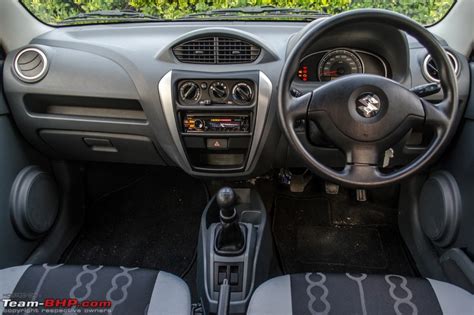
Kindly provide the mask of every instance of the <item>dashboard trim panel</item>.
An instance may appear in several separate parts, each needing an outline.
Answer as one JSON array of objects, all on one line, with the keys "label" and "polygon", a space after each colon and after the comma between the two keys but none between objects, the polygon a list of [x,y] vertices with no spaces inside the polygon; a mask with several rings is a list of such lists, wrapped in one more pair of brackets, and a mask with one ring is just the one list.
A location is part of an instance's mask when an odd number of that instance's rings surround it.
[{"label": "dashboard trim panel", "polygon": [[158,88],[160,100],[168,127],[171,135],[179,154],[179,163],[181,167],[187,170],[191,169],[190,165],[185,153],[181,140],[178,127],[176,120],[173,102],[172,91],[173,91],[172,82],[172,77],[173,71],[171,70],[163,76],[163,78],[159,81]]},{"label": "dashboard trim panel", "polygon": [[256,118],[254,132],[252,139],[251,144],[250,150],[247,162],[246,171],[249,170],[254,160],[262,135],[270,102],[272,90],[272,84],[269,78],[261,71],[259,71],[258,94],[256,109]]}]

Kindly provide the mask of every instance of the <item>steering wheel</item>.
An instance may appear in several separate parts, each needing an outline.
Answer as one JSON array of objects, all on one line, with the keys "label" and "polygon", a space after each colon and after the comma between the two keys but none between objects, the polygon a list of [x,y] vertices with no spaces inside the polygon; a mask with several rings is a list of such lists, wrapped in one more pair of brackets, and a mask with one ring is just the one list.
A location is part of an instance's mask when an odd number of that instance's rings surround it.
[{"label": "steering wheel", "polygon": [[[374,188],[398,182],[416,173],[438,157],[448,144],[458,124],[458,90],[456,77],[445,52],[433,35],[421,25],[409,18],[391,11],[372,9],[345,12],[321,21],[314,21],[307,26],[288,55],[279,80],[278,101],[278,115],[283,130],[290,144],[307,165],[311,169],[320,176],[349,187]],[[442,90],[444,94],[443,100],[436,105],[419,97],[397,82],[384,77],[365,74],[348,75],[325,84],[311,92],[299,97],[291,96],[290,87],[302,55],[306,49],[324,35],[343,25],[367,21],[391,26],[403,31],[417,39],[428,51],[438,66]],[[378,166],[380,158],[384,152],[402,139],[416,125],[433,128],[434,132],[433,139],[425,151],[407,165],[390,173],[381,172]],[[319,162],[302,144],[295,131],[295,122],[302,119],[314,121],[327,138],[346,154],[346,165],[342,171],[335,170]]]}]

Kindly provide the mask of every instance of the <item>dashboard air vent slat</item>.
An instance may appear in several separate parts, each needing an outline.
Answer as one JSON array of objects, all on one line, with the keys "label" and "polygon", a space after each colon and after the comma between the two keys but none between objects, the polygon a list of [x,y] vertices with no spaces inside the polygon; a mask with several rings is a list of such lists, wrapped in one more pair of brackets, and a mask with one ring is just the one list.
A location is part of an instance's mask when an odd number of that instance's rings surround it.
[{"label": "dashboard air vent slat", "polygon": [[46,56],[43,51],[37,48],[31,47],[22,50],[17,54],[14,60],[13,68],[15,73],[19,79],[25,82],[32,83],[40,81],[45,75],[47,71],[48,67],[48,61]]},{"label": "dashboard air vent slat", "polygon": [[260,53],[260,48],[247,42],[238,39],[230,38],[218,38],[217,57],[217,63],[249,63],[255,61],[258,57]]},{"label": "dashboard air vent slat", "polygon": [[244,40],[228,37],[217,36],[215,37],[204,37],[188,41],[178,45],[173,48],[173,52],[177,59],[184,63],[207,64],[240,64],[253,62],[257,59],[261,52],[261,48]]},{"label": "dashboard air vent slat", "polygon": [[177,46],[173,48],[173,52],[178,59],[183,62],[194,63],[215,63],[215,45],[213,37],[207,37],[189,41]]},{"label": "dashboard air vent slat", "polygon": [[[440,81],[439,77],[438,68],[435,62],[432,58],[431,55],[427,55],[424,60],[422,70],[425,77],[428,81],[434,82],[438,82]],[[447,51],[446,52],[449,60],[454,70],[455,74],[459,74],[459,67],[457,58],[451,52]]]}]

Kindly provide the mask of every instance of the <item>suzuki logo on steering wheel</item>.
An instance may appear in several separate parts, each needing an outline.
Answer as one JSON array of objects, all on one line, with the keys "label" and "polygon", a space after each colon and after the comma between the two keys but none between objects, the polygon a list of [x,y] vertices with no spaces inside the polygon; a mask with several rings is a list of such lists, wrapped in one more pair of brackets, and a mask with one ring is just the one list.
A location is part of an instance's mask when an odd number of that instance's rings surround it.
[{"label": "suzuki logo on steering wheel", "polygon": [[375,116],[379,113],[380,109],[380,99],[376,94],[372,93],[365,93],[358,97],[358,98],[356,102],[356,109],[359,115],[366,118],[371,118]]}]

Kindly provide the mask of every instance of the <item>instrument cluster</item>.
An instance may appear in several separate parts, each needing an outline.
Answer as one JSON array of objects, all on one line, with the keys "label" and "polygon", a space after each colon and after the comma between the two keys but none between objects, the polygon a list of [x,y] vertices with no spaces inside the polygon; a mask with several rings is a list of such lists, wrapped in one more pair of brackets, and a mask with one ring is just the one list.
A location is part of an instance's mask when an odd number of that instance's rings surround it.
[{"label": "instrument cluster", "polygon": [[315,81],[324,82],[333,80],[346,75],[358,73],[364,73],[378,75],[386,77],[391,77],[390,68],[383,58],[373,53],[361,50],[345,48],[337,48],[333,49],[315,52],[306,55],[300,62],[297,74],[297,79],[304,82],[309,81]]}]

